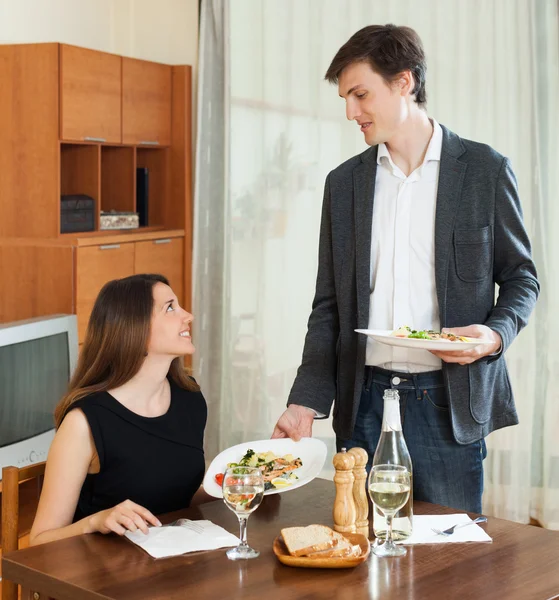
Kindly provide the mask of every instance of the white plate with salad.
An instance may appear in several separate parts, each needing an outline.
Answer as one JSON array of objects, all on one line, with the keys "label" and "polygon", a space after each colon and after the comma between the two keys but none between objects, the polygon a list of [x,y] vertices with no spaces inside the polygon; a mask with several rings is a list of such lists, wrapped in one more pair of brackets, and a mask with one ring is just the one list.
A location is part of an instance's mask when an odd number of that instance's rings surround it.
[{"label": "white plate with salad", "polygon": [[491,344],[494,342],[478,339],[437,332],[432,330],[415,330],[407,326],[392,330],[379,330],[357,329],[354,331],[368,336],[381,343],[393,346],[415,349],[419,349],[441,351],[455,351],[468,350],[474,348],[479,345]]},{"label": "white plate with salad", "polygon": [[327,448],[323,441],[313,438],[303,438],[298,442],[286,438],[282,439],[268,439],[241,443],[225,450],[215,457],[208,468],[204,477],[203,486],[207,493],[217,498],[222,498],[222,490],[221,483],[226,469],[231,466],[253,466],[258,467],[262,470],[265,482],[265,495],[279,493],[300,487],[311,481],[320,473],[326,458]]}]

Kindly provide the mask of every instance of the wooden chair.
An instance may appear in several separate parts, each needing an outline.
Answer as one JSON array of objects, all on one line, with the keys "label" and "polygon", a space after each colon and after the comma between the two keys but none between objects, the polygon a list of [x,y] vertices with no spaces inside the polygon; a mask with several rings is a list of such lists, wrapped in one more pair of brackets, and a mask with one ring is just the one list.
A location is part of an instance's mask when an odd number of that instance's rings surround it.
[{"label": "wooden chair", "polygon": [[[43,462],[21,468],[10,466],[2,468],[2,513],[1,517],[2,529],[1,545],[2,555],[18,549],[18,537],[20,525],[20,483],[29,480],[37,479],[37,486],[36,490],[38,499],[42,485],[46,462]],[[18,584],[3,578],[2,583],[2,600],[18,600]]]}]

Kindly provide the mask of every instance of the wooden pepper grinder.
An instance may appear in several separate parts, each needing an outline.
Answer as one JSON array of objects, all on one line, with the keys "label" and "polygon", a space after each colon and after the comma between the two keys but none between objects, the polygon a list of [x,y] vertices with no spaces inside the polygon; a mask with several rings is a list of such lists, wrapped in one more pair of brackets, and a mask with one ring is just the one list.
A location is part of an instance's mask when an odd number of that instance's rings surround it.
[{"label": "wooden pepper grinder", "polygon": [[354,447],[349,450],[349,453],[354,456],[355,464],[353,471],[354,477],[353,494],[356,510],[356,520],[355,524],[357,533],[361,533],[367,538],[369,538],[369,523],[368,519],[369,507],[366,486],[367,475],[366,466],[368,459],[368,454],[366,450],[362,448]]},{"label": "wooden pepper grinder", "polygon": [[356,510],[353,495],[353,490],[354,478],[353,469],[355,465],[355,457],[343,448],[342,451],[336,454],[333,459],[333,464],[336,470],[334,481],[336,485],[336,494],[333,512],[334,526],[334,530],[341,533],[355,533]]}]

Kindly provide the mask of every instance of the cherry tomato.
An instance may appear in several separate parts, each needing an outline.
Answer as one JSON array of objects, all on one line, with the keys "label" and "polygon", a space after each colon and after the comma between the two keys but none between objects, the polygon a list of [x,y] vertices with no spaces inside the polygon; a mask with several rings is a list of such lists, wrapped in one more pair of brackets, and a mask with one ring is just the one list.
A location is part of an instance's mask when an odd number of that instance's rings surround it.
[{"label": "cherry tomato", "polygon": [[224,475],[223,473],[217,473],[215,476],[215,480],[218,485],[221,486],[222,486]]}]

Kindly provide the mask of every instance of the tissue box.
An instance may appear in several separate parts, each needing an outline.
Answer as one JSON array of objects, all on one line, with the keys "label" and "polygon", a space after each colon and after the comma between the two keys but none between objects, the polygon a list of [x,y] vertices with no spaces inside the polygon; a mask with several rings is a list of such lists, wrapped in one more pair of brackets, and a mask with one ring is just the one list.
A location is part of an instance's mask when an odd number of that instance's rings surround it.
[{"label": "tissue box", "polygon": [[101,212],[100,219],[100,230],[129,229],[139,228],[139,217],[138,213],[128,212],[121,212],[111,211],[109,212]]}]

